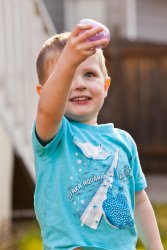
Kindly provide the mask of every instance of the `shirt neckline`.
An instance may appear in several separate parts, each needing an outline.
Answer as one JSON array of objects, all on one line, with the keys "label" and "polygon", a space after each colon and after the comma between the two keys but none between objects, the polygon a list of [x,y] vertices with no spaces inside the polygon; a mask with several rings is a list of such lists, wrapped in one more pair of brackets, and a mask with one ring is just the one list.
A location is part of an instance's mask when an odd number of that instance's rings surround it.
[{"label": "shirt neckline", "polygon": [[83,128],[81,129],[87,130],[91,132],[98,132],[96,133],[100,132],[99,133],[105,132],[103,133],[109,133],[109,132],[111,133],[114,129],[114,125],[113,123],[101,124],[93,125],[82,123],[75,121],[69,120],[69,122],[73,125],[78,127],[79,128]]}]

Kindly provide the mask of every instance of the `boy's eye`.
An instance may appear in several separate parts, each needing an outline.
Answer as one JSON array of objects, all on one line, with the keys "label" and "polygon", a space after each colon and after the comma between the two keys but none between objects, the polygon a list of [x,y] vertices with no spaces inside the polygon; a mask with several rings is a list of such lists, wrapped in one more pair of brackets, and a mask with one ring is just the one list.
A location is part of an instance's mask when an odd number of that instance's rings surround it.
[{"label": "boy's eye", "polygon": [[90,78],[90,77],[94,77],[96,75],[92,72],[86,72],[84,76]]}]

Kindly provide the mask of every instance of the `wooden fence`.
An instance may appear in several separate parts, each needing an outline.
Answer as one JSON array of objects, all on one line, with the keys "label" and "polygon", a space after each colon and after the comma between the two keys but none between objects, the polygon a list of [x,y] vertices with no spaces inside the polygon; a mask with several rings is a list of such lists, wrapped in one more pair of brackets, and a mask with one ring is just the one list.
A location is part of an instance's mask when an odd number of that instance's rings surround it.
[{"label": "wooden fence", "polygon": [[123,129],[129,132],[135,140],[137,144],[144,172],[167,173],[167,46],[140,42],[132,42],[116,39],[111,42],[111,46],[105,50],[106,61],[109,73],[111,77],[111,85],[109,93],[99,118],[99,122],[113,122],[115,126]]}]

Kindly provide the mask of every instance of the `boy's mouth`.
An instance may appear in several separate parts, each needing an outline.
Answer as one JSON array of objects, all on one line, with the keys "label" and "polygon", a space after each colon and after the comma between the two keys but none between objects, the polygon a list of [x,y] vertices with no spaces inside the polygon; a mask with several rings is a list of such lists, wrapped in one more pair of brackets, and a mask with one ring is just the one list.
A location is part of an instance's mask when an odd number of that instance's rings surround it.
[{"label": "boy's mouth", "polygon": [[87,96],[75,96],[77,97],[73,97],[69,99],[69,101],[74,102],[83,102],[91,100],[91,97]]}]

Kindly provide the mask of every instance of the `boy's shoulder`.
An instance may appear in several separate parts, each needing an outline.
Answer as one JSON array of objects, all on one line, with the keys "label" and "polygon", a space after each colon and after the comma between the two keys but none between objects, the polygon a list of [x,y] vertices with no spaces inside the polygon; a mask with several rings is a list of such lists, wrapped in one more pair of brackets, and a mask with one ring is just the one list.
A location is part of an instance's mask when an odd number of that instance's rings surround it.
[{"label": "boy's shoulder", "polygon": [[129,140],[133,140],[133,139],[130,133],[125,130],[118,128],[114,127],[114,129],[121,137],[126,139]]},{"label": "boy's shoulder", "polygon": [[125,143],[129,145],[133,148],[134,147],[136,147],[136,143],[134,139],[133,138],[130,133],[122,129],[119,128],[115,128],[114,126],[114,131],[120,139],[121,140]]}]

